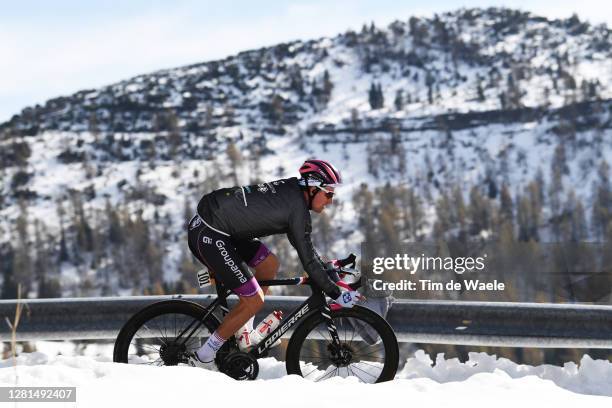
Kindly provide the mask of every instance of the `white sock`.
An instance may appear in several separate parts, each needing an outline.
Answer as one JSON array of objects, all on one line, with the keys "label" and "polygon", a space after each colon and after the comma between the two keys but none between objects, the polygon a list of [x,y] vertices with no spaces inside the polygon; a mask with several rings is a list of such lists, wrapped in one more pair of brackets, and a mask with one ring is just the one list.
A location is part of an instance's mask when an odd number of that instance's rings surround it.
[{"label": "white sock", "polygon": [[213,361],[215,357],[217,351],[222,347],[226,340],[224,339],[215,331],[209,338],[205,344],[199,349],[198,349],[196,353],[201,362],[207,363]]}]

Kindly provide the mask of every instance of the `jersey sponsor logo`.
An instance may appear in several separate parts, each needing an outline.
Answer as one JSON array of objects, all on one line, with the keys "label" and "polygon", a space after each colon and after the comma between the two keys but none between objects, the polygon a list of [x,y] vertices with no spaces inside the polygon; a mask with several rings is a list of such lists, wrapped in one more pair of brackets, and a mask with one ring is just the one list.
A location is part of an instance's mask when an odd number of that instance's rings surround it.
[{"label": "jersey sponsor logo", "polygon": [[212,239],[210,237],[206,236],[205,235],[202,239],[203,243],[206,244],[210,244],[212,243]]},{"label": "jersey sponsor logo", "polygon": [[225,246],[225,242],[221,240],[216,240],[215,244],[224,260],[224,262],[228,267],[234,274],[234,276],[238,279],[240,283],[247,283],[247,278],[238,266],[230,256]]},{"label": "jersey sponsor logo", "polygon": [[258,187],[258,191],[262,193],[266,193],[268,190],[268,188],[266,184],[264,183],[262,183],[257,185]]},{"label": "jersey sponsor logo", "polygon": [[192,230],[196,228],[202,224],[202,221],[200,217],[195,217],[197,218],[194,218],[190,225],[189,229]]},{"label": "jersey sponsor logo", "polygon": [[293,325],[302,317],[309,311],[309,305],[307,304],[303,307],[278,329],[267,339],[264,344],[258,347],[258,352],[263,352],[268,346],[272,344]]}]

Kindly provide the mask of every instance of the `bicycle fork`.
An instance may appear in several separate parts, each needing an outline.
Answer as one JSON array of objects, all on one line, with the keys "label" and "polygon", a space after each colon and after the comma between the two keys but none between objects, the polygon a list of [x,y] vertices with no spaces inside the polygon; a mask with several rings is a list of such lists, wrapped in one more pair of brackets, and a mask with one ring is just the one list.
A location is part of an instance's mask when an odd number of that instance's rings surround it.
[{"label": "bicycle fork", "polygon": [[337,329],[331,317],[331,311],[329,305],[325,304],[322,308],[321,314],[324,319],[329,333],[332,340],[331,345],[336,353],[340,353],[341,349],[340,338],[339,338]]}]

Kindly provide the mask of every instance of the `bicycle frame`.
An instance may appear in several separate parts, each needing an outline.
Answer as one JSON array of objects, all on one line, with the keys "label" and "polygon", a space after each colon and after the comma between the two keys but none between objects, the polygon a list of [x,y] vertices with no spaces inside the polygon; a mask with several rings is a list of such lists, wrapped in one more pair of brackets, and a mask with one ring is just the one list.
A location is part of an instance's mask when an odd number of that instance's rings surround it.
[{"label": "bicycle frame", "polygon": [[281,336],[300,321],[306,316],[317,311],[325,318],[334,345],[339,345],[340,341],[337,334],[337,330],[331,318],[331,311],[325,299],[323,292],[311,283],[301,278],[280,280],[261,281],[260,286],[286,286],[294,284],[306,284],[310,286],[312,294],[286,318],[284,323],[280,325],[260,342],[257,347],[249,352],[256,358],[262,357]]},{"label": "bicycle frame", "polygon": [[[294,278],[290,279],[284,279],[260,281],[259,286],[282,286],[307,285],[311,288],[312,294],[284,320],[284,324],[280,325],[260,342],[257,347],[248,352],[257,359],[263,356],[280,337],[292,327],[302,320],[306,316],[317,311],[322,315],[325,321],[332,340],[332,344],[339,348],[340,340],[337,333],[337,329],[331,318],[331,312],[324,295],[321,289],[305,278]],[[221,284],[217,282],[217,288],[218,298],[206,307],[206,313],[185,339],[186,342],[199,328],[203,323],[206,317],[220,307],[224,316],[228,313],[229,309],[227,303],[227,298],[232,292],[228,290]],[[191,326],[197,321],[194,321],[177,336],[178,339],[186,332],[191,329]]]}]

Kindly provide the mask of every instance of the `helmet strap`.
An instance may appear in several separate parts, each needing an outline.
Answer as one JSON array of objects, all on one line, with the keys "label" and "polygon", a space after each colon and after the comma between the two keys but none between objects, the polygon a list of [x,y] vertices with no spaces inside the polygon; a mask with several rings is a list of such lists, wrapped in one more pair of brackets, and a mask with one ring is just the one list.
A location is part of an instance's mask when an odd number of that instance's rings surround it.
[{"label": "helmet strap", "polygon": [[316,189],[311,192],[309,190],[309,209],[312,210],[312,203],[314,199],[314,198],[319,191]]},{"label": "helmet strap", "polygon": [[312,193],[309,189],[310,186],[308,184],[308,178],[303,178],[305,183],[305,187],[308,197],[308,209],[311,210],[312,210],[312,204],[314,197],[317,193],[319,191],[312,191]]}]

